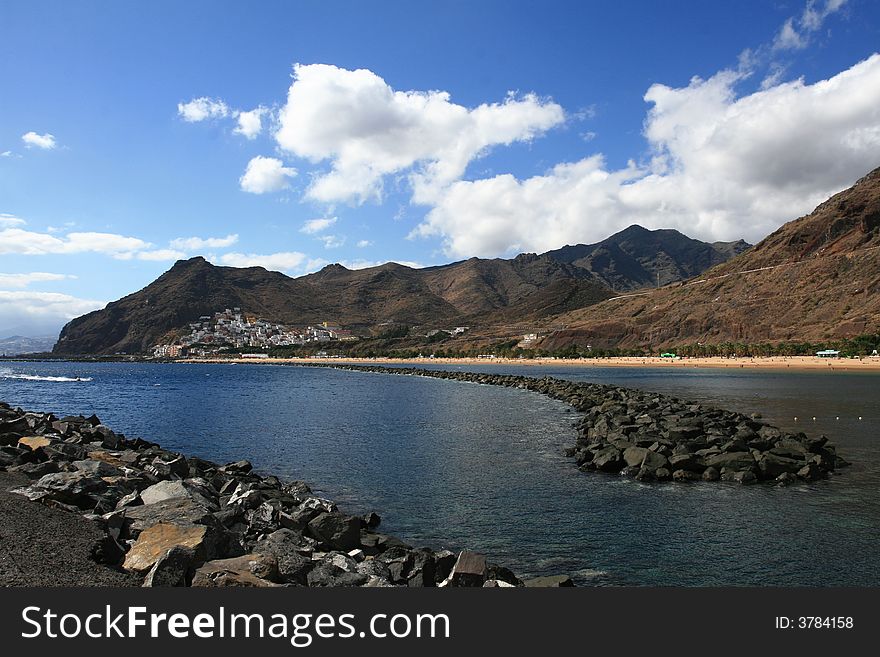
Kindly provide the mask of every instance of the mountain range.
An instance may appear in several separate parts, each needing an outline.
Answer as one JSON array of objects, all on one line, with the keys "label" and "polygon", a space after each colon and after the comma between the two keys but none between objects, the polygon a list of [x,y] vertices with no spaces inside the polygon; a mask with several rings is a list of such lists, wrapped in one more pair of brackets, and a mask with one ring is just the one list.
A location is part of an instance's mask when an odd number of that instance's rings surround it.
[{"label": "mountain range", "polygon": [[645,287],[665,285],[690,278],[745,251],[751,245],[744,241],[708,243],[689,238],[678,231],[670,229],[649,230],[638,225],[633,225],[596,244],[567,246],[545,253],[552,258],[590,271],[609,288],[616,291],[629,291]]},{"label": "mountain range", "polygon": [[359,335],[379,334],[392,325],[421,326],[432,328],[466,325],[521,332],[550,318],[614,297],[614,289],[633,289],[653,282],[659,274],[661,281],[680,280],[720,261],[745,246],[744,242],[713,246],[671,230],[651,231],[634,226],[598,244],[574,246],[540,255],[523,254],[511,259],[470,259],[446,265],[416,269],[393,263],[354,271],[337,264],[296,279],[258,267],[240,268],[214,266],[201,257],[180,261],[146,288],[70,322],[63,329],[53,352],[60,354],[143,353],[199,317],[236,306],[267,320],[294,325],[307,325],[329,320],[350,328]]},{"label": "mountain range", "polygon": [[540,345],[551,350],[573,344],[638,347],[694,343],[718,344],[724,342],[754,343],[792,341],[828,341],[876,332],[880,326],[880,167],[818,206],[812,213],[785,224],[755,246],[724,263],[705,271],[695,280],[608,301],[563,314],[553,319],[567,328],[550,333]]},{"label": "mountain range", "polygon": [[35,353],[50,351],[57,340],[54,336],[49,336],[29,337],[18,335],[14,335],[6,338],[0,338],[0,356],[12,356]]},{"label": "mountain range", "polygon": [[201,257],[180,261],[146,288],[66,324],[53,350],[57,354],[143,353],[156,344],[174,337],[189,321],[235,306],[264,319],[292,325],[306,325],[328,320],[343,325],[360,336],[380,335],[393,326],[442,328],[471,325],[470,339],[509,339],[530,331],[543,335],[537,346],[550,350],[575,344],[626,347],[653,347],[691,342],[776,342],[790,340],[830,340],[875,331],[880,323],[880,172],[879,168],[802,217],[784,225],[752,248],[744,242],[712,243],[696,241],[674,230],[649,230],[634,225],[596,244],[568,246],[542,254],[523,254],[511,259],[471,259],[440,266],[416,269],[393,263],[354,271],[337,264],[297,279],[261,268],[216,267]]}]

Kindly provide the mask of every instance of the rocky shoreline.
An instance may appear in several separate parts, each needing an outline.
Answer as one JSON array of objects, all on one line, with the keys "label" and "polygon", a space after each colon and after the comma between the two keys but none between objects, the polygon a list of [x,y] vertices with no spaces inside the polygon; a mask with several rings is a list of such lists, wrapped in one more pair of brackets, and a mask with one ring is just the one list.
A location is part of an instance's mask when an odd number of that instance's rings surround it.
[{"label": "rocky shoreline", "polygon": [[[379,532],[380,518],[374,512],[362,517],[343,514],[332,501],[314,495],[304,481],[282,482],[277,477],[257,475],[248,460],[222,465],[163,449],[153,442],[117,434],[96,417],[64,416],[23,411],[0,402],[0,470],[20,481],[24,475],[30,480],[10,491],[51,508],[52,514],[34,522],[59,525],[58,509],[78,515],[88,526],[87,537],[97,527],[100,537],[90,546],[91,560],[127,575],[115,580],[96,572],[87,585],[140,583],[144,586],[259,587],[294,586],[325,587],[477,587],[572,586],[567,575],[522,581],[509,569],[490,563],[479,553],[415,548],[394,537]],[[44,545],[35,567],[48,570],[70,561],[64,534]],[[19,572],[0,585],[35,580],[21,575],[17,555],[2,554],[11,546],[0,545],[0,564],[13,563]],[[0,494],[0,506],[26,502],[23,498]]]},{"label": "rocky shoreline", "polygon": [[576,444],[566,449],[566,455],[574,458],[580,470],[626,475],[642,481],[706,482],[723,481],[749,484],[764,482],[786,485],[800,481],[811,482],[818,480],[849,464],[836,453],[836,448],[825,436],[809,437],[803,433],[790,433],[760,421],[759,417],[719,409],[655,393],[605,384],[582,383],[547,377],[540,378],[515,375],[364,365],[316,363],[296,366],[323,367],[362,372],[424,377],[517,388],[536,392],[567,403],[584,416],[577,425],[578,437]]}]

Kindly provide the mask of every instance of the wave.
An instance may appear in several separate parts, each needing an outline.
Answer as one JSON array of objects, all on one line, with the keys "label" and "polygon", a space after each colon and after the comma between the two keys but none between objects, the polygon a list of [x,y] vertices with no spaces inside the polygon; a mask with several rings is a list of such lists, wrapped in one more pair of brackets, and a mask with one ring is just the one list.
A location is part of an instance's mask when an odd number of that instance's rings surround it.
[{"label": "wave", "polygon": [[9,372],[0,372],[0,378],[8,379],[32,381],[59,382],[88,382],[92,381],[92,377],[76,377],[54,376],[44,376],[24,374],[20,374]]}]

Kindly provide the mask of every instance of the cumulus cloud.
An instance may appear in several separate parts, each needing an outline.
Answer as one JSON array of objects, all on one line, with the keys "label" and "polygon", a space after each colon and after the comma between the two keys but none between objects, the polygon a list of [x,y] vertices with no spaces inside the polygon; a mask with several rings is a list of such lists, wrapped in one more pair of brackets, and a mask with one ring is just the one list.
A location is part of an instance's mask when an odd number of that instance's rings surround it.
[{"label": "cumulus cloud", "polygon": [[52,281],[57,281],[75,278],[75,276],[65,274],[61,274],[42,272],[31,272],[29,273],[0,273],[0,288],[22,289],[27,287],[33,283]]},{"label": "cumulus cloud", "polygon": [[[143,251],[133,254],[133,257],[139,260],[150,261],[167,261],[183,259],[187,257],[187,253],[173,249],[157,249],[153,250]],[[124,259],[128,259],[128,256],[121,258]]]},{"label": "cumulus cloud", "polygon": [[439,91],[395,91],[379,76],[368,70],[348,70],[329,65],[298,65],[294,69],[294,79],[279,117],[279,127],[275,134],[279,148],[315,163],[330,161],[330,170],[314,178],[306,193],[310,199],[329,203],[343,201],[363,202],[369,198],[381,198],[383,179],[389,175],[407,172],[417,200],[426,202],[437,197],[440,190],[463,175],[468,164],[494,146],[529,140],[562,123],[565,114],[559,105],[531,94],[520,97],[509,95],[503,102],[483,105],[470,109],[451,102],[449,93]]},{"label": "cumulus cloud", "polygon": [[105,302],[79,298],[65,294],[49,292],[17,291],[0,291],[0,327],[4,327],[4,332],[13,331],[33,334],[50,332],[58,329],[62,325],[74,318],[106,306]]},{"label": "cumulus cloud", "polygon": [[108,233],[92,232],[73,232],[61,237],[17,228],[7,228],[0,231],[0,254],[39,255],[95,252],[118,256],[122,256],[150,248],[150,244],[138,238]]},{"label": "cumulus cloud", "polygon": [[243,191],[256,194],[260,194],[280,191],[289,187],[289,179],[297,175],[296,169],[284,166],[282,161],[276,158],[261,156],[256,156],[249,161],[245,172],[240,179],[240,186]]},{"label": "cumulus cloud", "polygon": [[51,133],[39,134],[33,131],[31,131],[24,134],[21,139],[27,148],[31,148],[35,147],[45,150],[50,150],[56,148],[57,144],[55,137]]},{"label": "cumulus cloud", "polygon": [[326,218],[318,218],[310,220],[304,223],[299,231],[308,234],[315,234],[323,231],[335,224],[337,221],[337,217],[330,217]]},{"label": "cumulus cloud", "polygon": [[325,248],[328,249],[338,248],[344,245],[345,241],[345,237],[338,236],[334,235],[324,235],[319,238],[322,242]]},{"label": "cumulus cloud", "polygon": [[[14,227],[0,229],[0,255],[10,254],[32,256],[96,253],[107,255],[119,260],[130,260],[135,259],[152,261],[173,260],[186,256],[181,251],[172,249],[154,249],[151,243],[138,238],[111,233],[95,232],[72,232],[60,236],[48,233],[37,232]],[[14,226],[22,225],[23,221],[17,220],[21,223],[8,224]]]},{"label": "cumulus cloud", "polygon": [[263,130],[262,119],[263,115],[267,113],[267,108],[261,106],[252,110],[239,112],[237,116],[237,127],[232,131],[237,134],[240,134],[250,140],[255,139]]},{"label": "cumulus cloud", "polygon": [[305,253],[295,252],[281,252],[270,254],[249,254],[231,252],[219,256],[213,259],[219,264],[237,267],[253,267],[257,266],[276,271],[293,271],[301,268],[308,263],[308,258]]},{"label": "cumulus cloud", "polygon": [[0,227],[19,226],[27,224],[24,220],[14,215],[5,213],[0,213]]},{"label": "cumulus cloud", "polygon": [[802,49],[809,45],[812,35],[818,31],[829,16],[842,8],[847,0],[808,0],[802,13],[798,16],[787,19],[775,37],[773,44],[773,49],[778,51]]},{"label": "cumulus cloud", "polygon": [[238,242],[239,237],[238,234],[231,234],[224,237],[216,237],[202,238],[196,237],[180,238],[176,238],[170,241],[170,246],[174,249],[189,251],[195,251],[207,248],[225,248],[233,245]]},{"label": "cumulus cloud", "polygon": [[599,154],[571,163],[559,164],[543,175],[521,180],[509,175],[453,183],[410,236],[441,236],[448,256],[494,256],[519,251],[544,251],[570,243],[596,241],[635,222],[650,228],[672,227],[701,239],[760,239],[784,222],[811,210],[814,206],[880,164],[880,55],[875,55],[828,79],[809,84],[800,79],[738,97],[735,86],[744,74],[725,70],[706,80],[695,78],[684,88],[654,84],[644,96],[651,106],[643,129],[653,155],[648,163],[612,171]]},{"label": "cumulus cloud", "polygon": [[[351,270],[358,270],[376,267],[380,266],[384,264],[388,264],[389,261],[373,261],[362,259],[357,259],[355,260],[345,260],[340,262],[341,265]],[[400,260],[392,262],[411,268],[418,269],[425,267],[425,265],[413,261]]]},{"label": "cumulus cloud", "polygon": [[356,245],[359,248],[365,248],[373,245],[373,242],[369,240],[364,239],[357,242]]},{"label": "cumulus cloud", "polygon": [[230,109],[223,100],[206,97],[198,97],[186,103],[178,103],[178,114],[185,122],[199,122],[210,119],[224,118],[230,114]]}]

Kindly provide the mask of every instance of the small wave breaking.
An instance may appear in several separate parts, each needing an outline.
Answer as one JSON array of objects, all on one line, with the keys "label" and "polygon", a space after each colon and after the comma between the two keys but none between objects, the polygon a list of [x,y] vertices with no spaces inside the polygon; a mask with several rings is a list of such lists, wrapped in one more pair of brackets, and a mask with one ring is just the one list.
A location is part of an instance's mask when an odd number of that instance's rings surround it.
[{"label": "small wave breaking", "polygon": [[0,378],[7,379],[31,381],[54,382],[88,382],[92,381],[92,377],[76,377],[54,376],[45,376],[15,373],[11,372],[0,372]]}]

